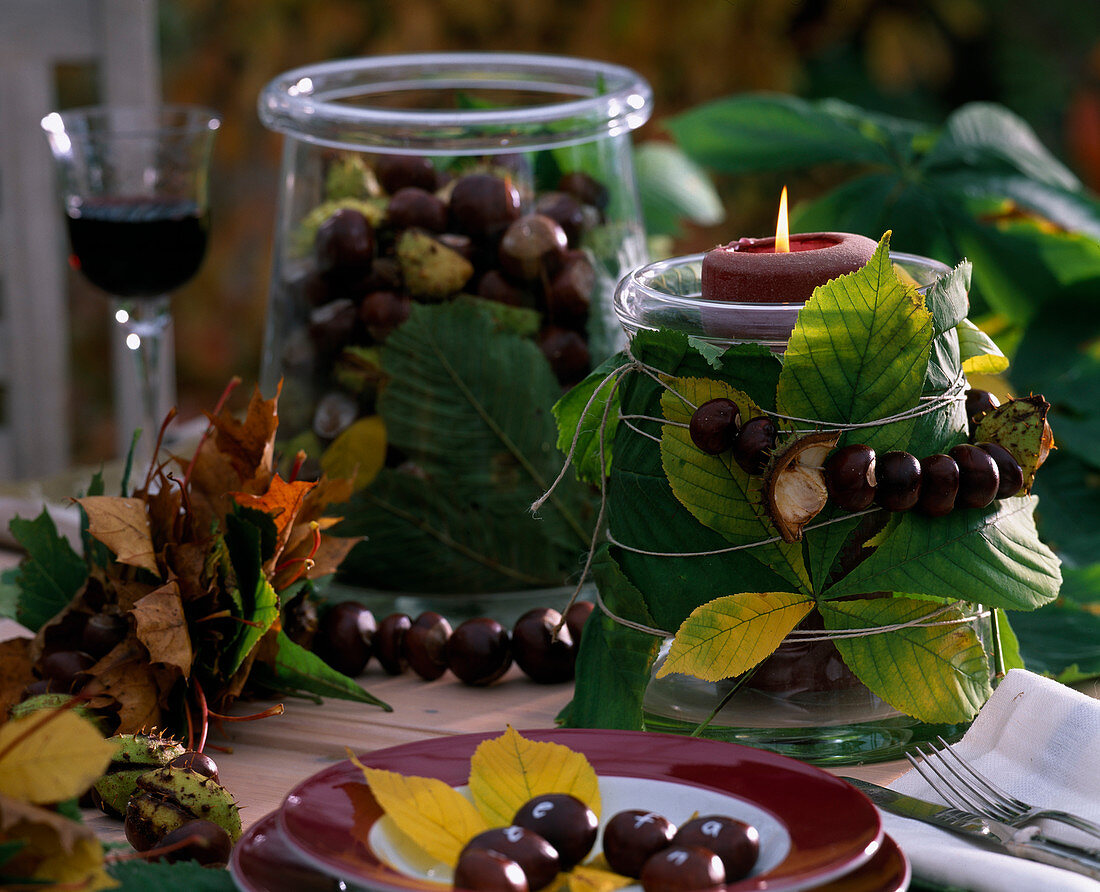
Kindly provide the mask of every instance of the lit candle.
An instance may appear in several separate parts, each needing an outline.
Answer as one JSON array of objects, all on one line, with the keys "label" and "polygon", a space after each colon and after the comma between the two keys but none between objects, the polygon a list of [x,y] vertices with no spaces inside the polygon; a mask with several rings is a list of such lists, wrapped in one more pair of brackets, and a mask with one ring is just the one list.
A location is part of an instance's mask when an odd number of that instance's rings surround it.
[{"label": "lit candle", "polygon": [[707,252],[702,261],[701,286],[703,300],[743,303],[803,303],[810,298],[814,289],[830,280],[863,267],[874,253],[876,242],[866,237],[849,233],[824,232],[788,235],[786,192],[785,186],[781,198],[775,238],[743,238]]}]

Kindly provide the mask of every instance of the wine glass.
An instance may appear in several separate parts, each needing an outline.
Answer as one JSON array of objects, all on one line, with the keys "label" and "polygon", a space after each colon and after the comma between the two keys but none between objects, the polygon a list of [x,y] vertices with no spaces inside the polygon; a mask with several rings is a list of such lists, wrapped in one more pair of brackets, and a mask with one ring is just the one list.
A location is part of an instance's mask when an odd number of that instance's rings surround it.
[{"label": "wine glass", "polygon": [[141,459],[151,458],[159,426],[169,410],[174,388],[173,352],[165,344],[171,325],[169,292],[189,281],[201,266],[208,239],[208,176],[212,142],[221,120],[208,109],[182,105],[151,107],[89,107],[50,113],[41,122],[58,169],[71,249],[70,262],[88,281],[112,296],[114,316],[125,332],[125,343],[135,357],[140,406],[135,413],[145,434],[137,448]]}]

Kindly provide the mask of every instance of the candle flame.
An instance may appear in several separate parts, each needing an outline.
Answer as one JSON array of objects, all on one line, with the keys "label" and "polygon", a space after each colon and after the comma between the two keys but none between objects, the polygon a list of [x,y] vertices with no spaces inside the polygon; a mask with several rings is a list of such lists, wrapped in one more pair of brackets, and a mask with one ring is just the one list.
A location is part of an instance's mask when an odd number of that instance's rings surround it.
[{"label": "candle flame", "polygon": [[790,253],[788,216],[787,207],[787,188],[785,185],[782,190],[781,195],[777,223],[774,249],[776,253]]}]

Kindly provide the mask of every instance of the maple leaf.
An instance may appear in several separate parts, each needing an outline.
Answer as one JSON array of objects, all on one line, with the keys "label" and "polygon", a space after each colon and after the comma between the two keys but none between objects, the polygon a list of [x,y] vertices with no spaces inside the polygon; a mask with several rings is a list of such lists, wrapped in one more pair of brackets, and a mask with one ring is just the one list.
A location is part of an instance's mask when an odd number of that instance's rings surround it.
[{"label": "maple leaf", "polygon": [[99,496],[90,496],[76,500],[89,517],[91,535],[113,551],[118,562],[145,569],[159,578],[160,572],[156,560],[149,521],[146,511],[146,502],[139,498]]},{"label": "maple leaf", "polygon": [[0,727],[0,794],[35,804],[55,803],[80,796],[103,774],[110,762],[114,749],[93,723],[69,710],[41,710],[30,715],[12,720]]}]

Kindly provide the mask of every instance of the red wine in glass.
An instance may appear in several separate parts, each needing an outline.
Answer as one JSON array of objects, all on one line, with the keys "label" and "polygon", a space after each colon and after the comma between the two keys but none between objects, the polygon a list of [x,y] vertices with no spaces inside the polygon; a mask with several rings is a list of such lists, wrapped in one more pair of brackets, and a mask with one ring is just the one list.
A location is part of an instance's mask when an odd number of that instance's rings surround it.
[{"label": "red wine in glass", "polygon": [[168,198],[145,197],[129,198],[88,198],[68,209],[67,218],[73,265],[92,283],[110,294],[125,298],[155,298],[168,293],[191,279],[200,267],[207,245],[208,221],[195,202]]}]

